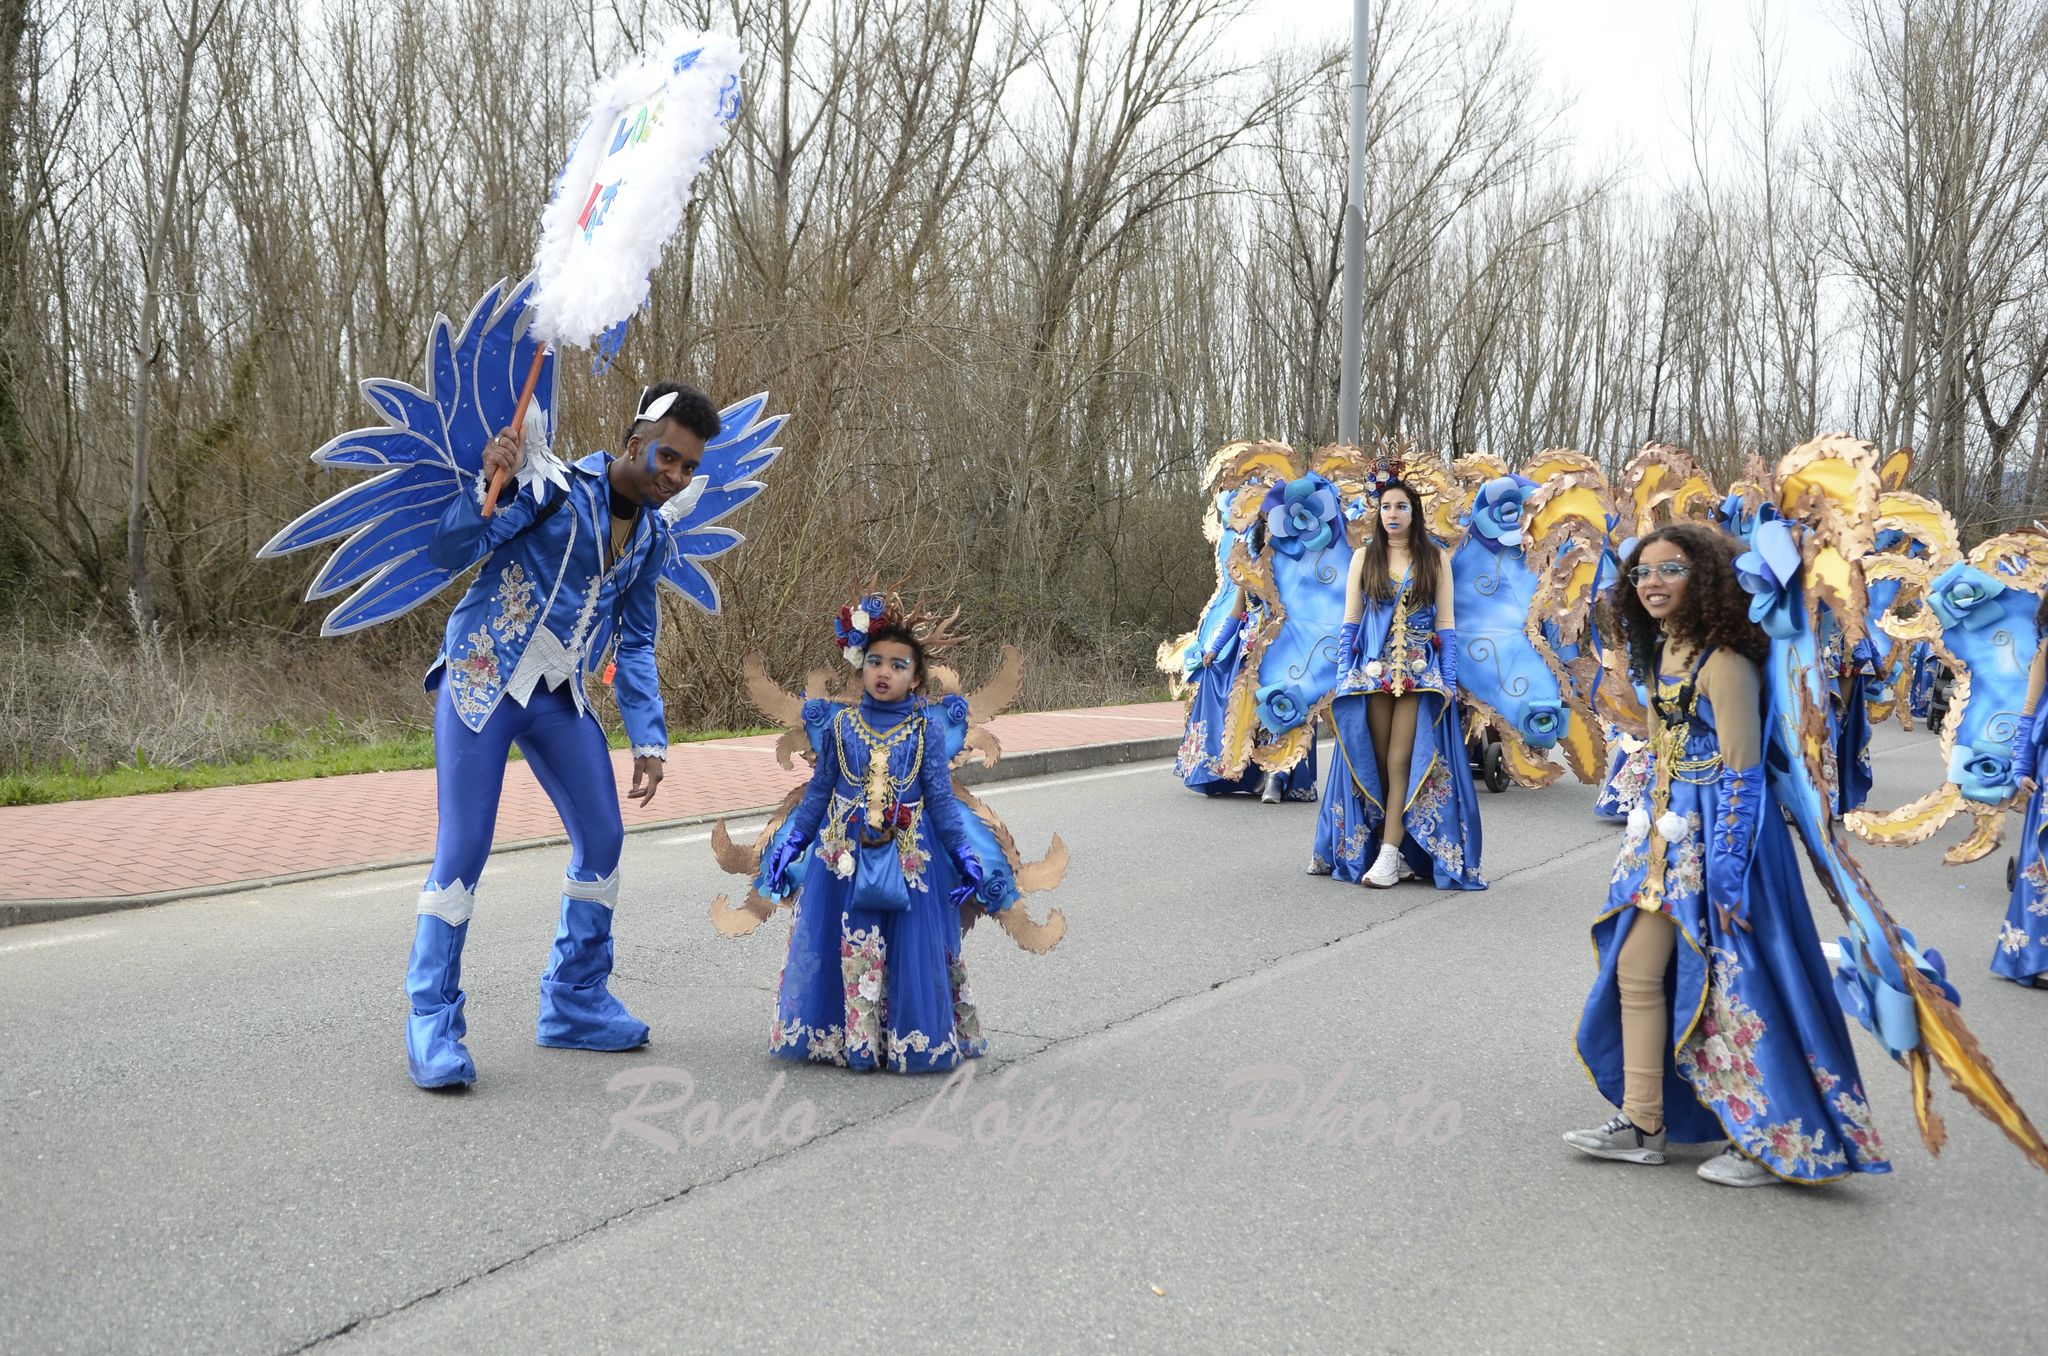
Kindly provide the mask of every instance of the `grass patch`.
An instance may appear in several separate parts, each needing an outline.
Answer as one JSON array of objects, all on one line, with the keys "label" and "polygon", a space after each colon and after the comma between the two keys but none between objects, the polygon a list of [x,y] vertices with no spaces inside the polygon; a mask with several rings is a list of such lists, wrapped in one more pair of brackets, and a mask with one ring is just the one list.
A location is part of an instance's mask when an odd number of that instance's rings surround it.
[{"label": "grass patch", "polygon": [[[365,741],[343,739],[332,729],[299,736],[294,746],[279,754],[221,763],[200,763],[181,767],[157,766],[140,756],[135,763],[97,772],[70,765],[0,774],[0,806],[19,806],[234,785],[267,783],[363,773],[429,768],[435,763],[431,735],[425,731]],[[678,744],[778,732],[770,727],[671,733],[671,743]],[[623,733],[611,733],[607,741],[614,750],[629,746]]]}]

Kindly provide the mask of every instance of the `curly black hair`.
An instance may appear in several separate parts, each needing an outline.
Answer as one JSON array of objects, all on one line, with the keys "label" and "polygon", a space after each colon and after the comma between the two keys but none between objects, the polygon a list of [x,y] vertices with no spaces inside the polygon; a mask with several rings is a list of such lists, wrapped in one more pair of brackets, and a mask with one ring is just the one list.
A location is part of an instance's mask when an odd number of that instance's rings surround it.
[{"label": "curly black hair", "polygon": [[[1665,637],[1692,645],[1701,655],[1709,648],[1730,649],[1761,665],[1769,648],[1765,635],[1748,617],[1750,596],[1741,586],[1733,566],[1741,544],[1715,527],[1683,521],[1658,528],[1638,541],[1624,562],[1623,578],[1615,593],[1615,603],[1627,644],[1632,676],[1646,687],[1654,684],[1658,643]],[[1680,608],[1662,626],[1647,612],[1628,577],[1649,543],[1668,541],[1679,549],[1691,567]]]},{"label": "curly black hair", "polygon": [[2043,595],[2035,616],[2035,626],[2038,637],[2048,637],[2048,589],[2044,589]]}]

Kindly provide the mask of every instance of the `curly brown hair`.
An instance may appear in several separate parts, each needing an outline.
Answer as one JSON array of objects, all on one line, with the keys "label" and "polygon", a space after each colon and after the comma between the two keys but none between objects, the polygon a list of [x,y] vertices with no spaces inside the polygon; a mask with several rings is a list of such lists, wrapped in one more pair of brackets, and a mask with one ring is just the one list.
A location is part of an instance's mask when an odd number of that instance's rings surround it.
[{"label": "curly brown hair", "polygon": [[[1741,544],[1715,527],[1683,521],[1659,528],[1640,539],[1629,553],[1614,597],[1627,644],[1632,677],[1647,687],[1655,683],[1657,645],[1665,636],[1692,645],[1701,655],[1711,648],[1730,649],[1761,665],[1769,647],[1765,635],[1748,617],[1750,596],[1741,586],[1733,566]],[[1648,544],[1668,541],[1681,551],[1691,568],[1681,606],[1662,626],[1650,616],[1628,578]]]},{"label": "curly brown hair", "polygon": [[2037,637],[2048,636],[2048,589],[2045,588],[2035,616],[2035,626]]}]

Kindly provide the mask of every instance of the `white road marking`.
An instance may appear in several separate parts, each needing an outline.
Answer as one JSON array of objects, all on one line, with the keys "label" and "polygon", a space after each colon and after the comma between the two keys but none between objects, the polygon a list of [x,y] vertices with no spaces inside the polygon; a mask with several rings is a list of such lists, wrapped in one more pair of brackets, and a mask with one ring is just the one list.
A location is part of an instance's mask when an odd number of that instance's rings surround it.
[{"label": "white road marking", "polygon": [[103,929],[64,936],[37,939],[29,941],[0,945],[0,954],[25,951],[106,937],[114,935],[112,930]]},{"label": "white road marking", "polygon": [[341,900],[360,898],[374,894],[403,890],[408,891],[416,891],[419,887],[414,879],[408,878],[334,893],[330,898]]},{"label": "white road marking", "polygon": [[1017,791],[1030,791],[1048,789],[1105,779],[1157,772],[1168,764],[1162,759],[1103,771],[1074,774],[1047,779],[1022,779],[1016,782],[986,787],[969,787],[975,796],[981,799]]}]

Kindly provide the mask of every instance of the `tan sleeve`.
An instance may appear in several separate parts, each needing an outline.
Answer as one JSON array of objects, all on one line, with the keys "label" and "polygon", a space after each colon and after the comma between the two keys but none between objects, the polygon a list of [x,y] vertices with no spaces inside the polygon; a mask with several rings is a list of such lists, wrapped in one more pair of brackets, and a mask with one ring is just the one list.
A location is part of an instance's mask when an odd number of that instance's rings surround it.
[{"label": "tan sleeve", "polygon": [[1436,612],[1436,625],[1438,630],[1454,630],[1456,625],[1454,601],[1455,585],[1449,552],[1440,552]]},{"label": "tan sleeve", "polygon": [[2048,641],[2038,647],[2030,667],[2028,685],[2022,709],[2022,716],[2031,716],[2036,711],[2045,686],[2048,686]]},{"label": "tan sleeve", "polygon": [[1717,736],[1724,766],[1739,771],[1756,765],[1761,755],[1760,673],[1754,663],[1738,653],[1725,649],[1714,652],[1702,667],[1699,680],[1701,693],[1712,703]]},{"label": "tan sleeve", "polygon": [[1347,623],[1362,623],[1364,605],[1362,590],[1362,578],[1365,548],[1361,547],[1353,552],[1347,577],[1344,619]]}]

